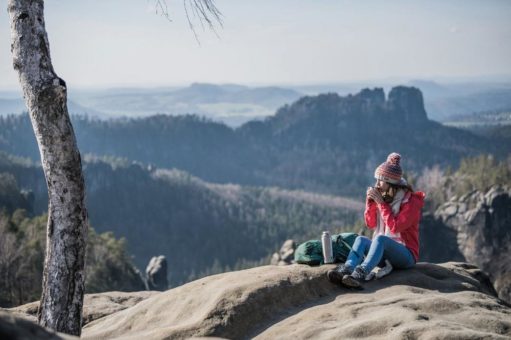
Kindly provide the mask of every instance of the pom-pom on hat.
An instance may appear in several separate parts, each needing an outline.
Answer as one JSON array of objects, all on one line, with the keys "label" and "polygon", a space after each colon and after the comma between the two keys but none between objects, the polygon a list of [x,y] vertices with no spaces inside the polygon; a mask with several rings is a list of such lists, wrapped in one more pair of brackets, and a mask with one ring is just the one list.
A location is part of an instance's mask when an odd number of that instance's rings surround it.
[{"label": "pom-pom on hat", "polygon": [[402,169],[400,165],[401,155],[397,153],[392,153],[388,155],[388,156],[386,161],[377,167],[375,171],[375,178],[382,181],[393,184],[398,184],[402,182]]}]

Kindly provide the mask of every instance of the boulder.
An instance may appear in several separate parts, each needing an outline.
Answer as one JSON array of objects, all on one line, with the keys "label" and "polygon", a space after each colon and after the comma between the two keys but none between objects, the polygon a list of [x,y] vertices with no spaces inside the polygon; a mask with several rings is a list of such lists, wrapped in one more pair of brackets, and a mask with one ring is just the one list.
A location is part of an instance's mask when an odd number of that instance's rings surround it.
[{"label": "boulder", "polygon": [[147,290],[152,290],[163,291],[168,289],[167,268],[167,262],[165,256],[161,255],[162,256],[152,257],[146,269],[147,285]]},{"label": "boulder", "polygon": [[278,253],[274,253],[270,261],[270,264],[275,265],[288,265],[293,263],[294,261],[294,253],[296,248],[296,244],[293,240],[289,239],[283,243],[283,244],[281,248]]}]

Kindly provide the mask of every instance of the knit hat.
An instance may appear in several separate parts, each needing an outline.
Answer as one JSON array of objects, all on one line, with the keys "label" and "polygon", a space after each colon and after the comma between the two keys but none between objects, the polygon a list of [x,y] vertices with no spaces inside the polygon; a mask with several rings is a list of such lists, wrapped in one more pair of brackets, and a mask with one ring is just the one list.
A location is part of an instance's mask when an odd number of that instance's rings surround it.
[{"label": "knit hat", "polygon": [[388,155],[388,156],[386,161],[377,167],[375,171],[375,178],[382,181],[393,184],[400,184],[402,181],[402,169],[400,165],[401,155],[397,153],[392,153]]}]

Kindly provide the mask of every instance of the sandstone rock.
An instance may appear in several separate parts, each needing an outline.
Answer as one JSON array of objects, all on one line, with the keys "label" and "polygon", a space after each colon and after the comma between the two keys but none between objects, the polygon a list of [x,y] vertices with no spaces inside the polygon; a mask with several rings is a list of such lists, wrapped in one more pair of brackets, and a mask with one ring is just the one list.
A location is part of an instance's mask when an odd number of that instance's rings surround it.
[{"label": "sandstone rock", "polygon": [[293,262],[294,256],[294,252],[296,248],[296,244],[293,240],[289,239],[284,242],[279,252],[280,257],[282,261],[289,263]]},{"label": "sandstone rock", "polygon": [[485,193],[474,191],[446,203],[438,208],[434,216],[425,216],[421,224],[421,260],[440,262],[453,259],[473,263],[491,275],[500,297],[511,304],[511,188],[504,186],[494,186]]},{"label": "sandstone rock", "polygon": [[281,248],[278,253],[273,254],[271,259],[270,264],[275,265],[288,265],[293,263],[294,261],[294,253],[296,248],[296,244],[293,240],[289,239],[284,242]]},{"label": "sandstone rock", "polygon": [[277,252],[273,254],[271,258],[270,263],[272,265],[278,265],[278,264],[280,261],[280,257],[279,252],[278,254]]},{"label": "sandstone rock", "polygon": [[[107,315],[109,315],[124,309],[131,307],[140,302],[154,295],[160,293],[155,291],[141,291],[139,292],[112,292],[92,294],[86,294],[84,298],[83,317],[83,325]],[[14,315],[36,323],[37,319],[36,317],[39,301],[35,301],[30,303],[5,310],[10,312]]]},{"label": "sandstone rock", "polygon": [[412,87],[396,86],[389,93],[387,104],[390,110],[401,115],[398,119],[402,119],[406,123],[412,124],[422,123],[427,121],[427,115],[424,106],[422,93],[419,89]]},{"label": "sandstone rock", "polygon": [[28,320],[14,313],[3,310],[0,310],[0,338],[5,339],[32,340],[30,339],[51,340],[69,340],[74,339],[78,340],[80,338],[64,334],[55,332],[49,329],[40,326],[34,322]]},{"label": "sandstone rock", "polygon": [[151,259],[146,269],[147,283],[147,290],[154,290],[163,291],[168,289],[167,268],[167,262],[165,256],[161,255],[161,256],[151,258]]},{"label": "sandstone rock", "polygon": [[440,265],[420,263],[410,270],[397,270],[384,278],[366,283],[364,291],[354,291],[331,284],[324,275],[333,265],[311,267],[303,265],[277,266],[267,266],[210,276],[164,292],[139,303],[132,307],[94,321],[83,327],[82,339],[162,339],[212,336],[226,338],[258,338],[265,339],[288,338],[343,338],[368,337],[391,338],[479,338],[505,339],[511,337],[511,307],[495,297],[495,292],[486,275],[476,267],[465,263],[448,263]]}]

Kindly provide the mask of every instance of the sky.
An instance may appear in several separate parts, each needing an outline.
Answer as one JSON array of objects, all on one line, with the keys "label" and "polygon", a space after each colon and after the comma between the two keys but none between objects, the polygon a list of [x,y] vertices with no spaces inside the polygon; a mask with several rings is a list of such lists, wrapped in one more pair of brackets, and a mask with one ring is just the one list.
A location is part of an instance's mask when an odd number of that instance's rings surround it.
[{"label": "sky", "polygon": [[[154,0],[46,0],[45,5],[45,18],[54,68],[59,76],[74,87],[125,87],[180,86],[194,82],[235,83],[250,85],[271,84],[285,85],[337,83],[395,78],[408,79],[451,79],[496,76],[511,76],[511,1],[429,0],[378,1],[304,0],[216,0],[215,4],[223,15],[223,25],[215,31],[201,29],[199,22],[195,19],[200,45],[188,25],[182,1],[167,0],[171,22],[155,12]],[[0,89],[6,90],[19,88],[17,75],[12,68],[12,57],[10,53],[10,31],[6,0],[0,0]]]}]

